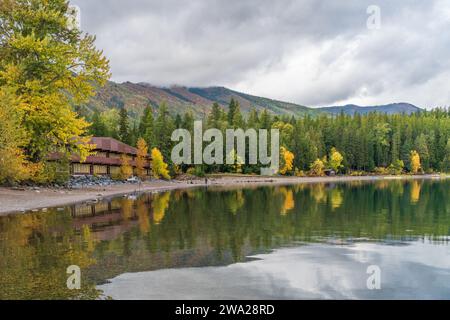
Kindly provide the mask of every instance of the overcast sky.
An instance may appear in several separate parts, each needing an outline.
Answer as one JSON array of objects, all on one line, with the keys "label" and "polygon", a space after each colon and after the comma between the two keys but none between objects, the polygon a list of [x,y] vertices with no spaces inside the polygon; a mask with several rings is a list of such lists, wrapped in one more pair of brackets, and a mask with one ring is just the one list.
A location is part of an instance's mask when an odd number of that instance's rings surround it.
[{"label": "overcast sky", "polygon": [[[450,106],[450,2],[446,0],[344,0],[235,0],[71,0],[81,8],[81,29],[97,36],[97,45],[111,61],[113,81],[147,82],[155,85],[222,86],[252,94],[312,106],[324,106],[348,103],[366,105],[408,101],[421,107]],[[368,5],[377,5],[380,9],[381,24],[379,29],[368,29],[367,20],[374,21],[367,12]]]}]

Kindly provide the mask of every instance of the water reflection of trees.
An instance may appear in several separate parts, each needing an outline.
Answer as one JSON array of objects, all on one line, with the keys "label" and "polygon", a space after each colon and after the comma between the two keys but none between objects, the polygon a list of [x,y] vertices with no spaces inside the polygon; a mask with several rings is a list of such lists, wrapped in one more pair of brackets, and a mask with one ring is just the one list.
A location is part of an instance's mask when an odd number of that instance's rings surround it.
[{"label": "water reflection of trees", "polygon": [[[297,241],[317,241],[324,237],[388,239],[407,239],[427,236],[439,243],[439,236],[448,236],[450,223],[449,183],[426,181],[382,181],[378,183],[326,184],[263,187],[250,189],[212,190],[206,192],[202,189],[142,195],[136,199],[120,198],[105,202],[75,206],[62,212],[54,211],[4,217],[0,218],[0,298],[91,298],[98,295],[93,284],[121,273],[156,269],[166,267],[217,265],[244,260],[248,254],[268,250]],[[85,276],[81,292],[66,290],[66,267],[73,264],[80,265]]]},{"label": "water reflection of trees", "polygon": [[83,283],[82,290],[68,290],[66,286],[67,275],[66,270],[69,265],[77,265],[84,269],[96,262],[91,256],[95,245],[89,227],[85,226],[80,235],[73,229],[71,216],[66,212],[49,212],[45,214],[34,213],[23,215],[4,217],[0,218],[0,299],[34,299],[38,298],[55,299],[89,299],[96,298],[99,294],[94,284],[87,281]]}]

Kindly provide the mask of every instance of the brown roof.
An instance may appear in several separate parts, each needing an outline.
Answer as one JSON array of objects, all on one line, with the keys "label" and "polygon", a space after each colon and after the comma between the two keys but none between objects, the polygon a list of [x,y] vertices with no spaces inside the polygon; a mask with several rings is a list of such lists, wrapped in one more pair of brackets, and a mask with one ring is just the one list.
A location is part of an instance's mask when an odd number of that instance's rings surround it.
[{"label": "brown roof", "polygon": [[[137,149],[113,138],[109,137],[92,137],[89,144],[97,145],[96,146],[93,151],[98,152],[106,151],[123,154],[133,155],[133,156],[137,155]],[[107,158],[98,156],[95,154],[87,157],[85,163],[92,164],[112,165],[121,166],[121,159],[117,158]],[[58,153],[53,152],[49,154],[49,160],[56,160],[62,156]],[[71,162],[79,162],[81,158],[77,155],[71,155]],[[130,159],[130,165],[135,166],[135,161]],[[150,167],[147,163],[144,167]]]},{"label": "brown roof", "polygon": [[93,137],[90,142],[90,144],[95,144],[96,146],[95,150],[100,151],[106,151],[118,153],[124,153],[134,155],[138,154],[137,153],[137,149],[113,138],[107,137]]}]

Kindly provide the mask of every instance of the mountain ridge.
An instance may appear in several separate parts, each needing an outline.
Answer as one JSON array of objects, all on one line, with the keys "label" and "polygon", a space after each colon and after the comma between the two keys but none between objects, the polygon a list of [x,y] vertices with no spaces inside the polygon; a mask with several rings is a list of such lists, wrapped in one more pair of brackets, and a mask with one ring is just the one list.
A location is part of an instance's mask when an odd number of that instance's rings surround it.
[{"label": "mountain ridge", "polygon": [[139,117],[147,106],[152,106],[156,111],[161,103],[166,102],[170,113],[175,114],[182,114],[189,110],[193,110],[194,116],[201,118],[211,110],[213,104],[217,103],[226,109],[232,97],[240,103],[242,114],[247,114],[253,107],[260,112],[266,109],[272,114],[293,116],[318,115],[322,113],[335,114],[342,112],[353,115],[355,113],[365,114],[371,112],[382,112],[390,114],[397,113],[411,113],[423,110],[409,103],[393,103],[385,105],[363,107],[351,104],[343,106],[337,106],[313,108],[298,104],[253,95],[233,90],[222,86],[208,87],[190,87],[180,86],[160,87],[145,83],[135,83],[129,82],[117,83],[109,81],[106,86],[98,90],[95,96],[84,107],[88,113],[95,111],[105,111],[111,108],[126,108],[130,115],[135,118]]},{"label": "mountain ridge", "polygon": [[335,106],[316,108],[316,110],[320,110],[332,114],[336,115],[342,112],[347,114],[352,115],[356,113],[363,114],[367,114],[373,112],[380,112],[388,114],[392,114],[403,113],[410,114],[416,112],[422,111],[422,109],[412,104],[404,102],[399,102],[397,103],[392,103],[384,105],[368,106],[361,106],[353,104],[349,104],[342,106]]}]

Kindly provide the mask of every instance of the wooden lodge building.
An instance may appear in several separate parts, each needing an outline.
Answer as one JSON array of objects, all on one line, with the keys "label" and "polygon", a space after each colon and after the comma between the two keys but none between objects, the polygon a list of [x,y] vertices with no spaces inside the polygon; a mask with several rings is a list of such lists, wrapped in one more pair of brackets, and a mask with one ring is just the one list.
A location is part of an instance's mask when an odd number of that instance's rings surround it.
[{"label": "wooden lodge building", "polygon": [[[70,170],[70,175],[117,175],[120,173],[121,157],[125,153],[130,159],[130,164],[133,168],[134,175],[136,172],[136,163],[137,149],[113,138],[107,137],[93,137],[89,143],[97,146],[94,149],[95,154],[87,157],[86,162],[80,162],[80,158],[74,155],[71,159]],[[146,172],[149,177],[151,173],[150,162],[150,156],[148,156],[146,167]]]}]

